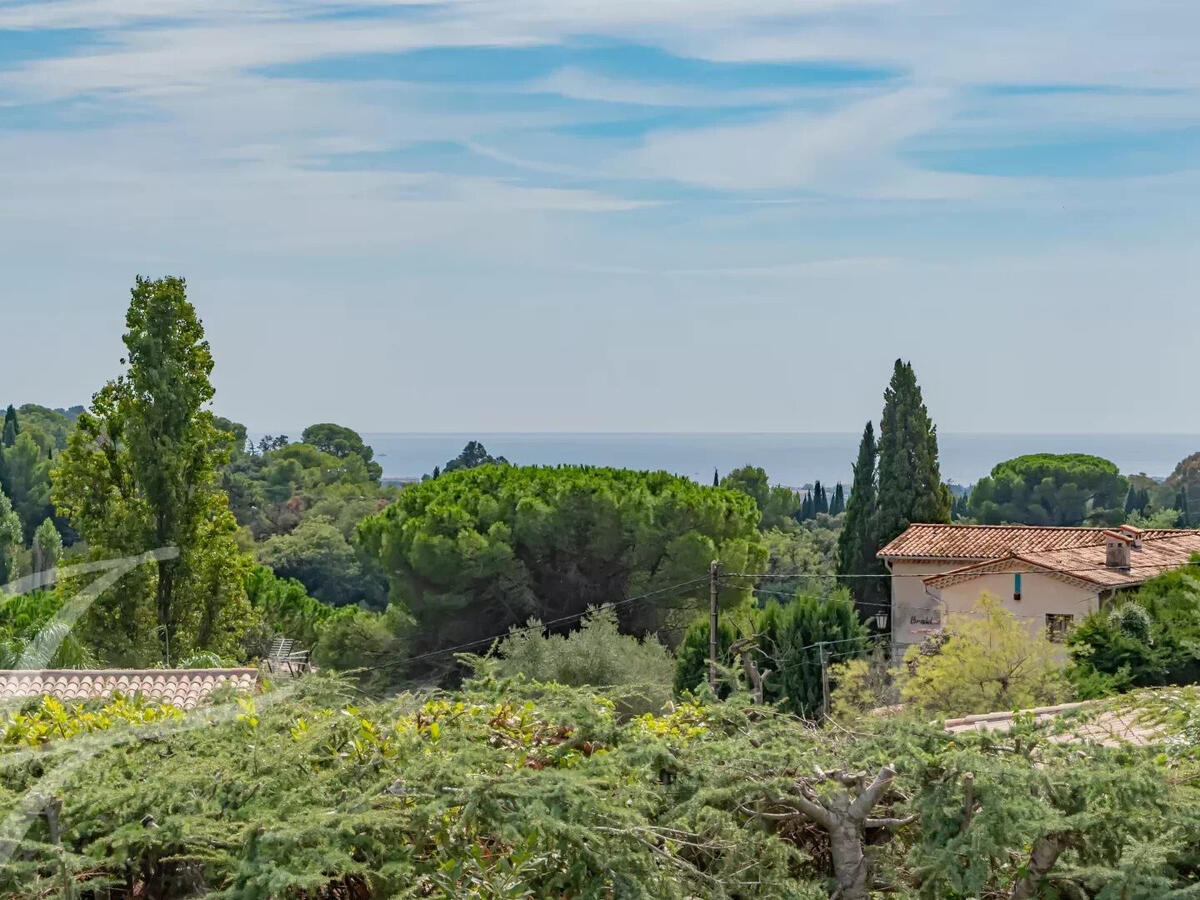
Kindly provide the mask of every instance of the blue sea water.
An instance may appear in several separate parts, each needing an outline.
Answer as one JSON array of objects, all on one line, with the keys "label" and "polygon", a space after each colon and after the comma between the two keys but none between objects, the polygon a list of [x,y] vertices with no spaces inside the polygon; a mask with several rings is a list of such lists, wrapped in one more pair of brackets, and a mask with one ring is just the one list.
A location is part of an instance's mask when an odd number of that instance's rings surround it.
[{"label": "blue sea water", "polygon": [[[365,433],[387,478],[417,478],[457,455],[469,440],[480,440],[493,455],[502,455],[516,464],[586,464],[667,471],[709,483],[716,468],[721,474],[748,463],[765,468],[772,482],[801,487],[817,479],[828,484],[849,483],[860,434],[735,433]],[[1142,473],[1161,478],[1169,474],[1179,460],[1200,449],[1200,434],[987,434],[947,433],[938,435],[943,478],[965,485],[975,482],[998,462],[1030,452],[1086,452],[1112,460],[1125,474]]]}]

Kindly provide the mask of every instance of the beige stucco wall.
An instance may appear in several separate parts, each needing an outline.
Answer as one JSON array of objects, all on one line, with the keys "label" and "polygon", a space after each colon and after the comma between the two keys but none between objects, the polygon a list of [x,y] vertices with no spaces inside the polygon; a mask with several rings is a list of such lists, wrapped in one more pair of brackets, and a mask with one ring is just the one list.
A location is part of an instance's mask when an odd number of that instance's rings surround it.
[{"label": "beige stucco wall", "polygon": [[967,561],[894,561],[892,565],[892,640],[899,645],[919,643],[929,632],[939,630],[946,613],[971,613],[982,593],[987,592],[999,598],[1003,606],[1028,623],[1032,631],[1045,628],[1047,613],[1072,615],[1076,623],[1099,606],[1097,593],[1037,572],[1022,572],[1022,600],[1013,600],[1014,579],[1010,569],[1004,573],[984,575],[942,588],[937,596],[930,596],[920,576],[949,571],[967,565]]},{"label": "beige stucco wall", "polygon": [[893,641],[899,644],[919,643],[931,630],[936,631],[940,626],[940,614],[937,601],[927,595],[922,576],[944,572],[967,565],[969,561],[905,561],[895,560],[891,566],[892,608],[891,612]]},{"label": "beige stucco wall", "polygon": [[940,588],[942,608],[946,614],[971,613],[983,592],[990,593],[1001,601],[1003,607],[1024,620],[1032,631],[1045,629],[1047,614],[1070,614],[1076,623],[1089,613],[1098,609],[1098,596],[1096,592],[1037,572],[1023,572],[1022,577],[1021,601],[1015,601],[1013,597],[1014,578],[1011,573],[983,575],[972,580]]}]

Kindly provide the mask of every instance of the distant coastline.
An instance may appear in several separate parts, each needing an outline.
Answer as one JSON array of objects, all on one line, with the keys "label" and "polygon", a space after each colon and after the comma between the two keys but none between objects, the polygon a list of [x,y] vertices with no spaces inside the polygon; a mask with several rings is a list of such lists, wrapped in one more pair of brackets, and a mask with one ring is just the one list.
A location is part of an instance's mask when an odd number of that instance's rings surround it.
[{"label": "distant coastline", "polygon": [[[469,439],[481,440],[489,451],[519,464],[591,464],[643,469],[661,469],[703,481],[711,480],[714,468],[721,473],[748,463],[764,467],[773,482],[799,487],[818,479],[825,483],[849,482],[859,435],[850,433],[542,433],[524,432],[398,433],[364,433],[363,438],[372,445],[387,479],[414,479],[455,457]],[[1200,434],[994,434],[949,432],[939,435],[942,473],[947,480],[967,485],[988,473],[995,463],[1028,452],[1085,452],[1111,459],[1125,474],[1142,473],[1158,478],[1168,476],[1180,459],[1200,450]]]}]

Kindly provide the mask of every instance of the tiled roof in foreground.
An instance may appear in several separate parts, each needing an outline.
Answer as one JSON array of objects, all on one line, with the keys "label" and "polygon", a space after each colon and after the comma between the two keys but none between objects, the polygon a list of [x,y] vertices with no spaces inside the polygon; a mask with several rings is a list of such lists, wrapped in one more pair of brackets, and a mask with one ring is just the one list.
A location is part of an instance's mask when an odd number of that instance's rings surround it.
[{"label": "tiled roof in foreground", "polygon": [[50,695],[64,701],[80,701],[107,697],[116,692],[130,696],[140,693],[147,699],[171,704],[187,710],[195,707],[220,686],[230,684],[240,693],[254,692],[259,671],[254,668],[230,668],[226,669],[88,670],[0,670],[0,702]]},{"label": "tiled roof in foreground", "polygon": [[[1103,528],[1071,527],[1049,527],[1018,525],[989,526],[985,525],[913,524],[878,552],[878,558],[886,559],[990,560],[1016,553],[1022,554],[1095,547],[1103,548],[1106,540]],[[1139,536],[1146,541],[1199,534],[1196,530],[1157,529],[1141,531]]]}]

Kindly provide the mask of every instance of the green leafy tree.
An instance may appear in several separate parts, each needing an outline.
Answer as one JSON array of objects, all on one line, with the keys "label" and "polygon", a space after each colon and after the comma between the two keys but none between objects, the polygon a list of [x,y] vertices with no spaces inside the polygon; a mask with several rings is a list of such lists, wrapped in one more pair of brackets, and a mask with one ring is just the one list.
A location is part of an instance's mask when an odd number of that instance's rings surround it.
[{"label": "green leafy tree", "polygon": [[19,554],[23,547],[23,541],[21,523],[4,491],[0,490],[0,586],[15,578]]},{"label": "green leafy tree", "polygon": [[[1128,482],[1111,461],[1084,454],[1035,454],[1018,457],[999,464],[975,485],[970,496],[970,514],[982,524],[1018,523],[1035,525],[1066,526],[1115,524],[1124,521],[1126,500],[1129,492]],[[1140,494],[1134,497],[1134,508],[1142,508]]]},{"label": "green leafy tree", "polygon": [[1085,618],[1069,637],[1073,660],[1071,676],[1079,684],[1086,686],[1082,693],[1105,693],[1126,688],[1200,683],[1200,658],[1195,650],[1200,644],[1200,560],[1186,569],[1173,570],[1151,579],[1136,591],[1120,598],[1112,608],[1098,611]]},{"label": "green leafy tree", "polygon": [[876,506],[874,536],[877,542],[874,552],[900,534],[912,523],[941,523],[950,521],[951,495],[940,474],[936,428],[931,421],[911,364],[897,359],[889,386],[885,392],[885,403],[880,425]]},{"label": "green leafy tree", "polygon": [[36,529],[32,540],[33,564],[33,571],[37,573],[43,573],[56,567],[63,554],[63,542],[60,534],[52,519],[46,518]]},{"label": "green leafy tree", "polygon": [[876,533],[876,472],[877,450],[872,422],[868,421],[865,426],[853,470],[854,476],[846,508],[842,529],[838,538],[837,573],[847,577],[846,582],[862,618],[873,616],[886,601],[888,594],[885,568],[876,555],[881,546]]},{"label": "green leafy tree", "polygon": [[371,481],[378,482],[382,474],[382,468],[374,459],[374,450],[364,443],[360,435],[350,428],[332,423],[322,423],[307,427],[302,434],[303,443],[311,445],[325,453],[343,459],[352,455],[361,458]]},{"label": "green leafy tree", "polygon": [[14,508],[21,520],[26,543],[31,539],[39,523],[54,512],[50,499],[50,471],[52,463],[29,432],[21,432],[12,445],[3,450],[7,492]]},{"label": "green leafy tree", "polygon": [[253,637],[253,645],[246,647],[248,658],[261,657],[267,653],[271,639],[278,635],[297,641],[301,647],[311,650],[315,647],[325,626],[336,614],[335,608],[310,596],[302,583],[294,579],[279,577],[267,567],[256,566],[246,573],[245,587],[249,604],[258,618],[259,627]]},{"label": "green leafy tree", "polygon": [[349,543],[341,531],[326,516],[307,516],[292,532],[271,537],[260,545],[257,551],[258,561],[269,567],[282,577],[297,579],[311,595],[333,606],[362,603],[379,609],[386,605],[386,584],[375,569],[364,565],[358,550]]},{"label": "green leafy tree", "polygon": [[508,461],[502,456],[491,456],[481,442],[472,440],[466,444],[464,448],[457,457],[449,461],[440,470],[435,467],[434,474],[435,479],[440,474],[492,464],[507,465]]},{"label": "green leafy tree", "polygon": [[[96,394],[89,412],[82,413],[53,474],[53,499],[58,509],[81,532],[94,556],[113,557],[175,547],[179,555],[157,561],[152,578],[128,577],[93,606],[89,618],[113,659],[144,662],[156,639],[159,659],[181,658],[192,650],[225,651],[235,645],[246,609],[243,579],[247,563],[234,540],[236,523],[216,482],[218,469],[228,457],[228,438],[216,428],[208,405],[214,393],[210,380],[213,361],[202,327],[181,278],[147,279],[137,278],[126,318],[127,371]],[[140,580],[151,593],[149,615],[141,606]]]},{"label": "green leafy tree", "polygon": [[[717,559],[731,572],[759,572],[767,559],[756,525],[758,516],[752,500],[739,492],[703,487],[688,479],[665,474],[587,467],[535,467],[485,466],[446,474],[403,490],[394,504],[359,526],[361,543],[377,558],[392,585],[391,601],[405,604],[419,624],[419,642],[423,650],[477,640],[534,617],[546,622],[584,613],[589,607],[617,602],[623,630],[636,634],[651,633],[691,618],[686,612],[707,601],[708,562]],[[721,592],[730,605],[748,596],[752,586],[739,584]],[[665,588],[663,594],[635,604],[617,601]]]},{"label": "green leafy tree", "polygon": [[1012,710],[1043,705],[1060,699],[1065,689],[1062,661],[1058,649],[1043,631],[1034,633],[994,598],[984,593],[972,614],[952,614],[947,620],[940,648],[931,654],[921,645],[912,645],[905,654],[906,673],[900,690],[904,702],[928,712],[949,716]]}]

